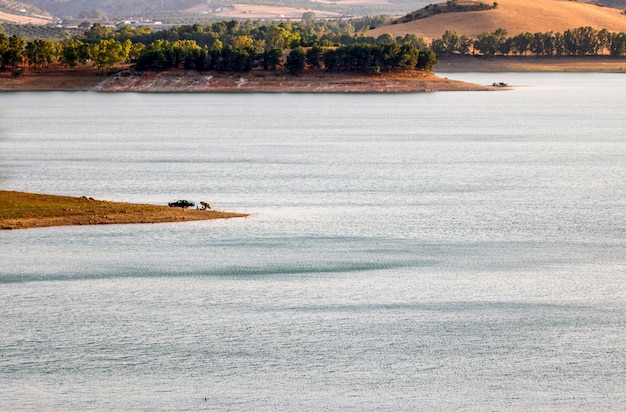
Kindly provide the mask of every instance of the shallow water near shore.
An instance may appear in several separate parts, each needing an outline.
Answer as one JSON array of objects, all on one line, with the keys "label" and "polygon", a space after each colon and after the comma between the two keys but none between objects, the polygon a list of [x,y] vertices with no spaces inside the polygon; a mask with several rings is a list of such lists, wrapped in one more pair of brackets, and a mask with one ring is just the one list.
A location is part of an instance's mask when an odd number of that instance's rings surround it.
[{"label": "shallow water near shore", "polygon": [[619,410],[626,402],[626,213],[626,160],[625,74],[451,74],[447,77],[483,84],[506,81],[512,89],[499,92],[458,92],[387,95],[0,93],[0,185],[3,189],[91,197],[108,200],[163,204],[180,198],[211,203],[216,209],[252,213],[246,219],[166,224],[63,227],[0,232],[0,410]]}]

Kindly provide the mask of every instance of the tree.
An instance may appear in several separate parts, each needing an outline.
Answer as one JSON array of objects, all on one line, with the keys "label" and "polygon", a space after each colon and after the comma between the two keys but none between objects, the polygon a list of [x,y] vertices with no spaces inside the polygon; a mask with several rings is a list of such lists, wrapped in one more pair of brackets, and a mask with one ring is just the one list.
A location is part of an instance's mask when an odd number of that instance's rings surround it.
[{"label": "tree", "polygon": [[461,55],[468,55],[472,46],[472,40],[468,37],[464,35],[462,35],[459,39],[459,43],[458,50]]},{"label": "tree", "polygon": [[394,39],[392,35],[388,33],[383,33],[376,38],[376,44],[385,44],[385,45],[394,43]]},{"label": "tree", "polygon": [[404,44],[410,45],[418,49],[422,50],[427,48],[428,46],[426,42],[423,37],[418,37],[413,33],[408,33],[403,37],[397,37],[395,41],[401,45],[406,45]]},{"label": "tree", "polygon": [[597,41],[595,55],[602,54],[605,49],[610,49],[611,41],[611,33],[607,29],[603,29],[597,32]]},{"label": "tree", "polygon": [[307,11],[302,14],[302,18],[301,18],[303,22],[311,22],[315,20],[316,20],[316,16],[315,12],[311,11]]},{"label": "tree", "polygon": [[291,50],[286,59],[286,65],[289,70],[291,74],[295,74],[305,69],[306,63],[306,55],[302,47],[298,47]]},{"label": "tree", "polygon": [[450,56],[456,51],[458,50],[459,44],[459,37],[458,33],[454,31],[446,30],[442,38],[442,50],[443,54]]},{"label": "tree", "polygon": [[272,26],[269,31],[267,35],[266,44],[267,49],[284,49],[288,46],[289,32],[285,28],[278,26]]},{"label": "tree", "polygon": [[97,43],[89,46],[89,54],[90,58],[93,62],[95,67],[103,69],[108,69],[126,61],[127,61],[130,50],[130,43],[123,44],[116,40],[112,39],[103,39]]},{"label": "tree", "polygon": [[512,49],[515,54],[525,55],[528,51],[535,37],[529,32],[524,32],[512,38]]},{"label": "tree", "polygon": [[564,37],[562,33],[555,33],[554,36],[554,49],[557,56],[561,56],[565,54],[565,46]]},{"label": "tree", "polygon": [[279,66],[281,61],[282,53],[282,49],[271,49],[264,52],[262,56],[262,65],[264,70],[276,70],[277,66]]},{"label": "tree", "polygon": [[250,48],[240,49],[236,49],[229,45],[223,47],[215,59],[212,56],[212,60],[215,60],[215,69],[221,71],[249,71],[253,68],[256,58],[256,53],[254,49]]},{"label": "tree", "polygon": [[233,47],[238,48],[253,47],[254,43],[254,39],[251,37],[246,35],[244,36],[235,36],[233,39]]},{"label": "tree", "polygon": [[495,54],[498,49],[498,38],[494,34],[486,32],[478,35],[477,39],[474,43],[474,48],[486,56],[490,56]]},{"label": "tree", "polygon": [[46,65],[52,63],[55,53],[55,49],[53,41],[39,39],[35,39],[35,40],[28,42],[25,47],[24,53],[28,61],[29,65],[33,65],[34,67]]},{"label": "tree", "polygon": [[543,33],[537,32],[532,37],[531,43],[529,47],[532,53],[536,55],[544,55],[548,54],[546,50],[546,45],[545,38]]},{"label": "tree", "polygon": [[[25,45],[24,39],[18,35],[13,35],[7,38],[3,34],[0,38],[0,47],[1,63],[3,68],[8,67],[15,69],[22,62],[22,58]],[[3,36],[6,40],[1,40]]]},{"label": "tree", "polygon": [[85,10],[81,12],[78,16],[78,19],[82,20],[86,19],[99,20],[107,20],[107,16],[106,12],[100,9],[93,9],[89,10]]},{"label": "tree", "polygon": [[145,45],[142,43],[132,43],[129,52],[128,59],[129,61],[133,61],[137,59],[140,54],[145,50]]},{"label": "tree", "polygon": [[418,61],[416,68],[428,71],[432,71],[433,67],[438,63],[436,56],[434,52],[430,50],[419,50]]},{"label": "tree", "polygon": [[4,69],[5,63],[5,55],[8,51],[9,47],[9,42],[8,38],[4,33],[0,32],[0,64],[2,67],[2,69]]},{"label": "tree", "polygon": [[611,56],[616,57],[621,57],[626,55],[626,33],[622,32],[618,33],[614,33],[611,37],[611,42],[609,48]]},{"label": "tree", "polygon": [[598,48],[598,42],[597,31],[589,26],[587,26],[565,31],[563,35],[565,50],[566,53],[570,55],[584,55],[593,54]]},{"label": "tree", "polygon": [[101,40],[106,39],[110,39],[114,37],[113,31],[109,28],[99,23],[94,23],[89,30],[84,33],[81,39],[87,43],[96,43]]},{"label": "tree", "polygon": [[444,43],[442,39],[433,39],[431,43],[430,50],[434,52],[436,55],[440,55],[441,56],[445,54],[445,48]]},{"label": "tree", "polygon": [[[391,44],[387,44],[377,45],[368,50],[370,55],[369,60],[368,67],[364,67],[364,69],[369,71],[373,68],[376,73],[381,70],[386,71],[400,68],[401,63],[407,63],[406,61],[402,62],[401,48],[396,42]],[[410,49],[411,46],[406,46],[405,49]]]},{"label": "tree", "polygon": [[174,67],[177,67],[182,64],[185,68],[189,69],[195,67],[198,59],[201,53],[202,49],[194,40],[180,40],[172,43],[172,49],[174,57]]},{"label": "tree", "polygon": [[313,46],[306,51],[306,63],[313,68],[320,69],[322,66],[324,50],[321,46]]},{"label": "tree", "polygon": [[71,68],[76,67],[81,57],[80,50],[82,45],[85,45],[80,41],[75,39],[67,39],[59,44],[60,52],[60,62]]},{"label": "tree", "polygon": [[506,30],[502,28],[498,28],[493,34],[497,40],[497,50],[500,54],[507,55],[510,51],[511,43],[507,41],[507,36],[508,34]]},{"label": "tree", "polygon": [[337,49],[330,49],[325,52],[323,58],[324,65],[327,71],[333,71],[341,69],[340,61],[340,55]]},{"label": "tree", "polygon": [[[543,55],[552,55],[555,53],[557,45],[557,38],[554,32],[551,31],[546,33],[541,33],[541,39],[543,46]],[[535,40],[537,37],[535,34]]]},{"label": "tree", "polygon": [[411,45],[401,45],[397,61],[397,68],[405,70],[413,69],[417,67],[419,60],[419,50]]}]

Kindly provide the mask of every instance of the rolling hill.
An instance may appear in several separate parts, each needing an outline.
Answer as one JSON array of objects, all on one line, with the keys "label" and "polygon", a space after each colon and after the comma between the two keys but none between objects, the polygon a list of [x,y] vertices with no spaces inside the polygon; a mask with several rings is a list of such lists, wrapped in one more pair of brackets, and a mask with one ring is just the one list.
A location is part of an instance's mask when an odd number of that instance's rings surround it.
[{"label": "rolling hill", "polygon": [[22,2],[32,4],[45,10],[58,17],[70,16],[77,17],[81,12],[98,9],[104,11],[111,18],[122,16],[142,15],[157,12],[169,12],[181,10],[205,2],[201,0],[21,0]]},{"label": "rolling hill", "polygon": [[586,1],[588,2],[598,4],[604,6],[613,8],[626,10],[626,0],[600,0],[596,1]]},{"label": "rolling hill", "polygon": [[[113,19],[132,16],[137,17],[156,14],[169,13],[181,13],[193,15],[193,9],[198,8],[204,12],[208,10],[225,9],[238,10],[234,16],[244,19],[267,18],[267,14],[277,16],[283,14],[285,9],[311,10],[318,13],[322,16],[329,13],[336,16],[347,15],[361,16],[366,15],[399,15],[427,5],[431,0],[18,0],[24,3],[39,7],[58,17],[69,16],[77,17],[82,11],[98,9],[105,12],[109,18]],[[233,18],[230,14],[224,18]],[[262,10],[258,13],[254,13],[257,9]]]},{"label": "rolling hill", "polygon": [[[506,29],[510,37],[523,32],[562,32],[569,29],[587,26],[591,26],[597,29],[606,29],[616,32],[626,32],[626,15],[623,10],[616,9],[580,2],[564,0],[497,0],[497,7],[488,10],[476,11],[441,13],[404,23],[390,24],[371,30],[368,34],[375,37],[385,33],[391,33],[394,37],[412,33],[427,39],[440,38],[446,30],[452,30],[474,38],[485,32],[493,32],[499,28]],[[447,7],[446,3],[441,3],[436,7],[444,9]]]},{"label": "rolling hill", "polygon": [[[341,16],[387,15],[398,16],[431,4],[433,0],[0,0],[0,20],[16,23],[47,24],[57,18],[72,16],[76,18],[84,11],[101,10],[111,19],[148,17],[167,20],[170,15],[176,16],[176,22],[195,23],[194,16],[210,16],[214,20],[237,18],[242,19],[298,19],[304,11],[314,11],[319,18],[335,18]],[[523,1],[500,0],[498,9],[481,15],[476,22],[477,29],[471,29],[472,23],[467,22],[468,16],[438,16],[416,24],[402,25],[384,30],[394,33],[414,32],[425,37],[440,37],[438,26],[454,24],[454,30],[475,35],[480,32],[505,25],[510,26],[509,32],[514,33],[519,30],[535,31],[554,21],[555,31],[586,21],[595,26],[597,20],[608,27],[622,27],[616,11],[586,4],[591,3],[624,11],[626,7],[626,0],[534,0]],[[492,1],[474,2],[491,6]],[[572,23],[562,22],[571,18]],[[446,7],[444,2],[439,8]],[[456,0],[461,3],[467,0]]]},{"label": "rolling hill", "polygon": [[19,24],[33,24],[37,25],[50,23],[53,19],[52,15],[42,9],[29,4],[24,3],[13,0],[0,0],[0,22],[4,21]]}]

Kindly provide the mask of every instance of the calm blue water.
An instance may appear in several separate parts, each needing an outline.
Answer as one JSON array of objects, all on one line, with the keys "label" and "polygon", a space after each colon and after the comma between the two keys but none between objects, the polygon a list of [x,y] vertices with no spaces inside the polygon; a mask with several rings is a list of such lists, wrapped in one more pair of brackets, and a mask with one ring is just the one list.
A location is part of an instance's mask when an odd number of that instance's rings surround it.
[{"label": "calm blue water", "polygon": [[503,80],[516,87],[509,91],[381,95],[0,93],[0,189],[162,204],[181,198],[210,202],[216,209],[252,213],[246,219],[168,224],[49,228],[0,232],[0,410],[621,410],[626,402],[626,101],[626,74],[449,74],[445,76],[487,84]]}]

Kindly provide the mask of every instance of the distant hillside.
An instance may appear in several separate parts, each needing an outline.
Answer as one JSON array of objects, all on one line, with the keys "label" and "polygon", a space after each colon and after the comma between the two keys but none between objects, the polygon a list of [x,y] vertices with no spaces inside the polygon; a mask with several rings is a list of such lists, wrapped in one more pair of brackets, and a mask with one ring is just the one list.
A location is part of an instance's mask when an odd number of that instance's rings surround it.
[{"label": "distant hillside", "polygon": [[[245,5],[254,8],[264,7],[266,13],[285,8],[299,9],[306,11],[330,12],[339,15],[352,15],[357,16],[386,14],[396,16],[422,7],[428,4],[430,0],[20,0],[24,3],[31,4],[46,10],[56,16],[61,17],[69,16],[76,17],[84,11],[97,9],[105,12],[109,18],[116,18],[137,17],[166,12],[186,12],[200,9],[204,12],[225,9],[241,8]],[[239,12],[237,18],[262,18],[262,14],[247,13]]]},{"label": "distant hillside", "polygon": [[[431,13],[435,5],[430,5],[428,10],[417,11],[397,20],[395,24],[383,26],[370,31],[369,35],[376,37],[385,33],[391,33],[394,37],[412,33],[427,39],[440,38],[448,29],[474,38],[485,32],[493,32],[499,28],[506,29],[510,37],[523,32],[547,32],[552,31],[561,32],[574,28],[586,26],[618,32],[626,32],[626,14],[621,10],[568,0],[497,0],[497,7],[486,10],[453,12],[452,7],[444,13]],[[451,2],[436,4],[437,9],[448,9]],[[478,4],[486,2],[474,1],[458,1],[464,4],[473,3]],[[426,13],[427,17],[415,19],[410,17]]]},{"label": "distant hillside", "polygon": [[601,5],[607,7],[609,7],[619,9],[626,10],[626,0],[585,0],[585,2],[590,3]]},{"label": "distant hillside", "polygon": [[415,11],[393,21],[392,24],[407,23],[442,14],[471,12],[491,10],[497,8],[497,3],[488,4],[481,1],[469,0],[451,0],[444,3],[440,3],[430,4],[419,10]]},{"label": "distant hillside", "polygon": [[206,3],[206,0],[22,0],[23,2],[31,4],[46,10],[54,15],[58,17],[70,16],[77,17],[84,11],[97,9],[105,12],[109,17],[140,15],[164,11],[176,11],[195,6],[202,3]]},{"label": "distant hillside", "polygon": [[[101,10],[111,19],[127,18],[152,17],[173,14],[180,14],[189,16],[210,14],[217,19],[224,18],[255,19],[270,18],[285,15],[285,18],[298,18],[300,11],[313,11],[321,18],[333,16],[371,16],[380,15],[399,16],[424,8],[434,2],[430,0],[18,0],[0,0],[0,13],[6,13],[9,17],[3,19],[17,23],[25,13],[17,11],[23,9],[27,10],[27,14],[44,15],[59,17],[76,17],[87,11]],[[581,2],[592,3],[622,10],[626,10],[626,0],[577,0]],[[483,7],[491,7],[494,2],[486,0],[482,2],[473,2]],[[457,3],[466,3],[466,0],[456,0]],[[0,21],[4,18],[0,14]],[[30,11],[36,8],[38,11]],[[430,12],[435,10],[431,7]]]}]

